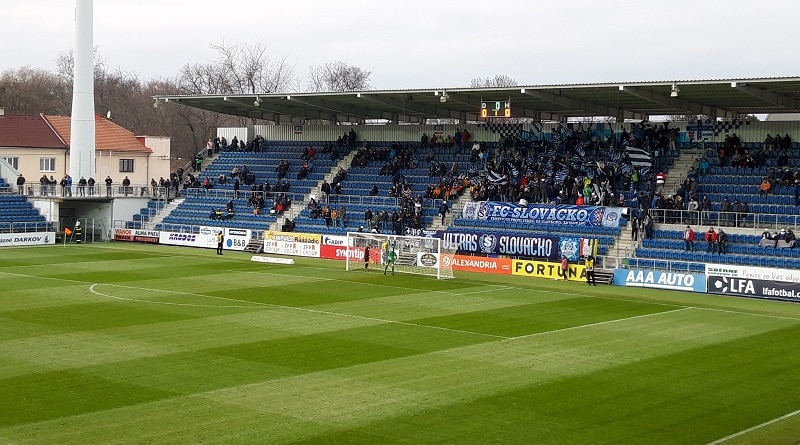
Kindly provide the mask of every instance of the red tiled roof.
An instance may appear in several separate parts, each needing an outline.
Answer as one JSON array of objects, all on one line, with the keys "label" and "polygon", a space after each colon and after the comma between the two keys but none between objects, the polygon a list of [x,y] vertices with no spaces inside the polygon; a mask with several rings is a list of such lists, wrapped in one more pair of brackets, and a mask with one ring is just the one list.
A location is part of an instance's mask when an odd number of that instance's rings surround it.
[{"label": "red tiled roof", "polygon": [[[111,121],[96,114],[95,118],[96,134],[96,150],[152,153],[152,150],[139,141],[133,133]],[[71,118],[68,116],[44,116],[59,135],[69,144],[71,127]]]},{"label": "red tiled roof", "polygon": [[59,137],[48,124],[46,120],[40,115],[6,115],[0,118],[0,146],[5,147],[36,148],[47,148],[66,149],[67,145]]}]

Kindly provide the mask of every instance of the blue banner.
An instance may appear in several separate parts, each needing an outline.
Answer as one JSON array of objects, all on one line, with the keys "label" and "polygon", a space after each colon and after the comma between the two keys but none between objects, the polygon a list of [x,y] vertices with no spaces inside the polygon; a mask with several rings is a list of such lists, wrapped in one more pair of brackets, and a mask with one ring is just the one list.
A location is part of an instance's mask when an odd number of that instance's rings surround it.
[{"label": "blue banner", "polygon": [[706,277],[702,274],[692,274],[662,271],[627,269],[614,269],[614,285],[643,287],[706,293]]},{"label": "blue banner", "polygon": [[441,231],[439,235],[444,241],[443,248],[456,248],[459,253],[501,255],[529,258],[545,258],[549,260],[556,260],[560,259],[559,246],[560,236],[537,236],[501,234],[477,230],[475,231]]},{"label": "blue banner", "polygon": [[506,221],[545,224],[574,225],[616,227],[620,227],[620,221],[623,216],[624,208],[568,205],[553,205],[533,204],[525,206],[507,202],[482,201],[465,203],[461,216],[466,219],[472,219],[494,221]]}]

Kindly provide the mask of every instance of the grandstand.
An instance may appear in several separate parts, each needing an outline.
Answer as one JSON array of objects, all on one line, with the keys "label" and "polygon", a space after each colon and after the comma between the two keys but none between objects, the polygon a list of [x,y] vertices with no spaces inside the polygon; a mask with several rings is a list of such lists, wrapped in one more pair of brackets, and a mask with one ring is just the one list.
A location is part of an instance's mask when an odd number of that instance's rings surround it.
[{"label": "grandstand", "polygon": [[[777,183],[771,194],[760,195],[760,181],[774,169],[778,168],[779,152],[770,151],[762,167],[722,167],[715,156],[707,172],[696,176],[698,198],[708,197],[711,208],[691,216],[684,210],[650,209],[659,225],[653,240],[631,241],[627,221],[622,220],[621,228],[566,226],[468,220],[455,213],[448,227],[435,224],[438,200],[425,198],[421,229],[480,230],[498,235],[531,235],[557,234],[598,239],[598,253],[607,258],[599,263],[608,268],[624,263],[646,268],[686,271],[702,270],[702,263],[734,264],[794,268],[800,266],[796,259],[799,250],[790,248],[772,249],[757,246],[757,230],[795,227],[800,208],[794,205],[794,187]],[[326,234],[343,234],[364,225],[363,214],[368,209],[374,213],[400,211],[398,199],[388,196],[393,177],[382,170],[387,159],[381,155],[372,156],[364,165],[353,165],[354,152],[332,160],[327,154],[319,153],[314,162],[315,166],[305,179],[297,180],[304,149],[309,146],[322,147],[327,143],[319,141],[265,141],[253,152],[225,151],[197,177],[216,180],[226,176],[225,184],[215,183],[212,189],[194,189],[184,192],[185,199],[157,228],[175,231],[183,227],[210,224],[209,213],[212,208],[222,207],[232,200],[236,209],[234,218],[212,222],[217,226],[258,230],[280,230],[285,215],[294,220],[296,231]],[[294,204],[284,215],[269,214],[253,215],[245,197],[251,193],[250,186],[241,186],[239,198],[233,199],[232,169],[245,166],[255,174],[256,184],[274,183],[278,180],[277,163],[286,159],[290,166],[285,178],[291,185],[289,194]],[[701,225],[725,226],[731,231],[730,249],[725,255],[683,252],[679,237],[681,224],[688,221]],[[449,150],[438,150],[432,161],[414,159],[415,168],[403,168],[398,171],[410,185],[416,197],[441,179],[428,173],[432,163],[455,164],[459,172],[474,170],[469,154],[455,154]],[[704,146],[683,141],[657,158],[652,171],[669,172],[671,176],[683,179],[691,175],[686,159],[694,160],[715,153],[721,144],[709,143]],[[346,207],[347,218],[327,224],[324,218],[312,216],[306,205],[310,196],[325,202],[320,187],[324,179],[329,182],[339,167],[347,169],[347,177],[342,181],[343,193],[330,195],[330,208]],[[750,205],[748,213],[721,212],[720,202],[727,195]],[[635,206],[638,191],[621,183],[616,185],[615,192],[622,194],[630,206]],[[379,141],[371,142],[373,153],[385,153],[393,144],[412,145],[418,141],[408,140],[399,142]],[[800,156],[790,153],[788,165],[800,165]],[[761,142],[746,142],[747,150],[761,150]],[[492,156],[496,155],[499,144],[485,144]],[[149,218],[141,216],[131,223],[137,228]],[[392,231],[391,225],[380,224],[380,231]],[[374,185],[380,191],[376,197],[370,193]],[[607,157],[596,155],[598,160],[609,161]],[[552,144],[552,140],[545,140],[544,145]],[[671,229],[670,222],[678,225]]]}]

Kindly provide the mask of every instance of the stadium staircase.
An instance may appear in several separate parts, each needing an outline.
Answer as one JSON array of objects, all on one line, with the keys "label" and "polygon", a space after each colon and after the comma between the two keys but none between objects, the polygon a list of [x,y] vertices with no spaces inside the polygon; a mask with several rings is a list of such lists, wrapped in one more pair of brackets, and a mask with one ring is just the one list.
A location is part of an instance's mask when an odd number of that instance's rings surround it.
[{"label": "stadium staircase", "polygon": [[247,252],[255,254],[264,252],[263,251],[264,244],[262,240],[254,239],[256,240],[251,240],[245,248],[244,251]]},{"label": "stadium staircase", "polygon": [[156,224],[162,223],[165,217],[169,215],[174,210],[182,203],[185,201],[185,197],[176,197],[167,204],[162,206],[160,210],[152,217],[147,225],[149,229],[154,228]]}]

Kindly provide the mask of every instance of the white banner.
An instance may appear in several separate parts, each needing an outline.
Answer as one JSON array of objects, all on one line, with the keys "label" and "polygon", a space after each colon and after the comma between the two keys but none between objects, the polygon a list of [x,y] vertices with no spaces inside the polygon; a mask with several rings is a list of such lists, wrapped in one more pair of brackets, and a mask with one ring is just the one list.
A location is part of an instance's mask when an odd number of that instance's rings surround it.
[{"label": "white banner", "polygon": [[789,283],[800,283],[800,270],[792,269],[788,270],[784,269],[779,269],[730,265],[707,264],[705,271],[706,276],[715,276],[750,279],[764,280]]},{"label": "white banner", "polygon": [[29,232],[25,233],[18,233],[0,234],[0,247],[23,246],[40,245],[55,244],[55,232]]},{"label": "white banner", "polygon": [[225,231],[225,239],[224,248],[227,250],[243,251],[251,240],[252,232],[250,229],[241,229],[227,228]]},{"label": "white banner", "polygon": [[347,241],[347,236],[331,235],[322,235],[322,244],[326,245],[341,246],[345,246]]},{"label": "white banner", "polygon": [[181,233],[161,231],[159,237],[159,243],[162,244],[182,246],[206,248],[216,248],[217,246],[216,234],[209,233],[203,234]]},{"label": "white banner", "polygon": [[435,253],[425,252],[417,252],[417,266],[436,268],[439,262],[439,254]]}]

